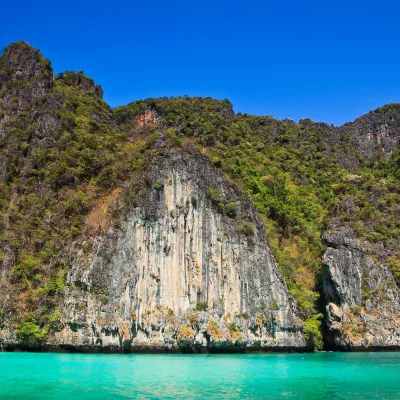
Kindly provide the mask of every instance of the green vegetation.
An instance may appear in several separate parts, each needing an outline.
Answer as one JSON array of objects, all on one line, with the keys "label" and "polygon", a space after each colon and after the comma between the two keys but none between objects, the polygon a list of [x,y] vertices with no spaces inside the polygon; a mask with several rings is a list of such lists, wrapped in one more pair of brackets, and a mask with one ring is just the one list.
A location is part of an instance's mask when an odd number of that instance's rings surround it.
[{"label": "green vegetation", "polygon": [[222,192],[219,188],[214,188],[210,187],[209,189],[208,187],[208,197],[210,198],[211,202],[217,209],[217,211],[221,213],[226,215],[231,218],[236,218],[237,214],[238,204],[237,202],[224,202],[224,196]]},{"label": "green vegetation", "polygon": [[231,218],[235,218],[237,214],[237,203],[235,202],[230,202],[224,205],[224,211],[228,217],[229,216]]},{"label": "green vegetation", "polygon": [[195,311],[198,312],[207,311],[208,307],[208,305],[207,301],[200,301],[196,303]]},{"label": "green vegetation", "polygon": [[244,221],[240,223],[237,228],[237,232],[249,237],[253,236],[255,233],[255,227],[253,223],[248,221]]},{"label": "green vegetation", "polygon": [[235,318],[239,318],[248,319],[250,318],[250,314],[246,312],[240,312],[242,313],[238,313],[234,315]]},{"label": "green vegetation", "polygon": [[31,322],[23,322],[17,329],[17,337],[20,342],[25,343],[31,343],[38,344],[46,338],[47,334],[46,330],[41,330],[35,323]]},{"label": "green vegetation", "polygon": [[27,343],[33,345],[40,345],[46,338],[48,334],[46,330],[40,328],[36,323],[35,319],[31,313],[25,313],[23,316],[23,321],[16,328],[16,332],[18,341],[22,343]]},{"label": "green vegetation", "polygon": [[208,195],[211,201],[214,205],[217,205],[222,204],[223,196],[223,195],[220,189],[216,188],[208,188]]},{"label": "green vegetation", "polygon": [[275,310],[279,310],[280,308],[277,302],[275,301],[273,301],[272,304],[272,308]]},{"label": "green vegetation", "polygon": [[64,290],[65,286],[64,281],[65,280],[60,277],[57,277],[53,278],[47,282],[44,289],[49,295],[53,295],[54,294],[59,290]]},{"label": "green vegetation", "polygon": [[321,321],[320,321],[323,317],[323,315],[319,313],[305,320],[303,329],[306,340],[310,340],[314,349],[318,350],[322,349],[323,343],[323,339],[321,331]]}]

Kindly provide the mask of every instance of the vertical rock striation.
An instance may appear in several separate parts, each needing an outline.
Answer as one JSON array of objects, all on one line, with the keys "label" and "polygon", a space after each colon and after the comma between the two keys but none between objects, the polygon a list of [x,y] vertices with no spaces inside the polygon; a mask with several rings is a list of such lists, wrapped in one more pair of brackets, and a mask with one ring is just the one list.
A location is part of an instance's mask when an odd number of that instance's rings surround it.
[{"label": "vertical rock striation", "polygon": [[[128,351],[145,348],[154,350],[186,348],[210,349],[214,348],[227,349],[238,348],[303,349],[306,345],[295,306],[266,243],[264,224],[250,203],[208,160],[198,155],[176,153],[156,162],[151,170],[149,187],[136,208],[126,210],[126,217],[105,236],[95,238],[92,255],[88,264],[79,259],[71,270],[68,279],[69,285],[64,308],[64,329],[56,335],[54,344],[81,347],[123,348]],[[220,194],[219,204],[213,204],[209,194],[210,190]],[[231,217],[222,210],[228,203]]]},{"label": "vertical rock striation", "polygon": [[372,258],[368,249],[368,245],[357,240],[349,229],[342,229],[338,231],[327,232],[324,239],[327,246],[323,259],[324,269],[323,288],[326,301],[326,320],[328,331],[327,345],[333,348],[357,350],[365,349],[392,348],[400,347],[400,294],[390,269]]}]

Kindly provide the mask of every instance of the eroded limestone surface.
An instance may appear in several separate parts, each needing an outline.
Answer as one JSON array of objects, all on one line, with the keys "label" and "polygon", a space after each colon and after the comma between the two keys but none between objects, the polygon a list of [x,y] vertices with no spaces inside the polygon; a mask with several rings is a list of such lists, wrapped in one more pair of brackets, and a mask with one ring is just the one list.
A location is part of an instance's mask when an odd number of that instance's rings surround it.
[{"label": "eroded limestone surface", "polygon": [[341,349],[390,348],[400,347],[400,294],[390,269],[386,266],[374,260],[368,253],[367,245],[354,238],[352,232],[346,228],[338,231],[327,233],[325,237],[327,248],[323,258],[324,268],[323,289],[327,301],[326,312],[326,318],[328,330],[327,344]]},{"label": "eroded limestone surface", "polygon": [[[95,238],[92,256],[87,264],[82,255],[70,271],[64,309],[64,329],[54,337],[54,344],[81,347],[94,346],[135,350],[143,348],[155,349],[233,347],[256,348],[302,348],[306,345],[295,305],[289,295],[276,263],[270,253],[266,241],[264,225],[253,207],[237,188],[224,178],[204,157],[177,154],[156,162],[151,171],[151,182],[137,208],[128,210],[126,218],[104,236]],[[230,217],[224,213],[224,205],[229,204],[235,208],[236,217]],[[210,198],[210,188],[221,195],[220,204],[213,203]]]}]

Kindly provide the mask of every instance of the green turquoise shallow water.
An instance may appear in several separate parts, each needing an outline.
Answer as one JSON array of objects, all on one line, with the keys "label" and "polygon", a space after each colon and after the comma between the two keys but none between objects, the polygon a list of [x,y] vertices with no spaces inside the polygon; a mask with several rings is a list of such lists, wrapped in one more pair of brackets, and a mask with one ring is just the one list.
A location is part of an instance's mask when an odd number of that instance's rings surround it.
[{"label": "green turquoise shallow water", "polygon": [[0,353],[0,399],[115,399],[144,398],[219,399],[223,398],[240,399],[270,398],[275,399],[400,399],[400,353],[338,353],[259,355],[103,355],[24,353]]}]

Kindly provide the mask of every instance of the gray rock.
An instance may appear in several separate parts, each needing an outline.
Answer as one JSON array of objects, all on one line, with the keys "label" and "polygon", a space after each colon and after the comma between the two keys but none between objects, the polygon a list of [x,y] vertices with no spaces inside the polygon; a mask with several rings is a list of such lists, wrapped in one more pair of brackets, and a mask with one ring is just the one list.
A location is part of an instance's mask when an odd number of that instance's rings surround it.
[{"label": "gray rock", "polygon": [[[167,157],[161,157],[151,168],[148,188],[136,207],[125,210],[126,217],[104,235],[95,237],[90,262],[85,262],[82,254],[76,260],[69,274],[63,314],[64,329],[56,334],[50,344],[59,346],[119,348],[124,351],[172,349],[224,349],[237,348],[304,349],[306,345],[301,329],[293,323],[298,315],[296,307],[288,292],[277,265],[266,244],[265,226],[249,200],[206,159],[198,155],[175,153]],[[213,205],[208,195],[209,186],[222,193],[222,203],[237,202],[237,219],[222,214],[218,205]],[[255,227],[253,233],[242,233],[240,226],[244,219]]]},{"label": "gray rock", "polygon": [[326,309],[326,323],[328,331],[326,344],[331,347],[345,349],[364,349],[391,348],[400,347],[400,293],[390,270],[386,265],[376,262],[371,256],[370,246],[357,240],[351,230],[346,227],[340,230],[327,232],[323,238],[327,247],[323,257],[323,290],[327,304]]}]

